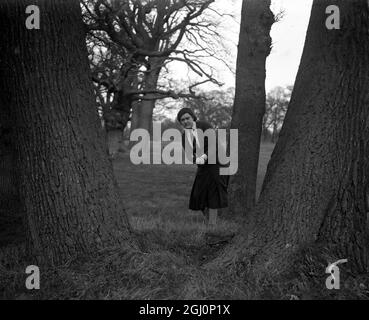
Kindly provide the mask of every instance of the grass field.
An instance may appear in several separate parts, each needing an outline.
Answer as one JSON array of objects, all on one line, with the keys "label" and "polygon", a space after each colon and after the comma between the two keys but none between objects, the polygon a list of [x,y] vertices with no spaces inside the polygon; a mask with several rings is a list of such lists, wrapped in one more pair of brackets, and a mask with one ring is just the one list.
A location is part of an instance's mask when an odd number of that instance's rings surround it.
[{"label": "grass field", "polygon": [[[7,243],[17,235],[12,244],[0,248],[0,290],[3,294],[3,298],[66,298],[167,299],[248,298],[249,294],[241,282],[239,287],[235,286],[235,281],[227,278],[223,271],[208,273],[201,269],[203,263],[212,259],[227,242],[217,243],[214,238],[226,240],[238,231],[239,223],[227,218],[227,209],[223,210],[218,224],[211,234],[212,238],[208,235],[203,219],[202,213],[188,210],[189,197],[196,170],[196,165],[132,165],[128,153],[120,153],[113,160],[114,171],[119,185],[122,198],[134,232],[139,236],[145,248],[145,253],[128,254],[118,248],[108,250],[95,257],[77,258],[65,266],[47,272],[42,276],[47,287],[31,295],[23,288],[24,280],[24,268],[22,258],[22,247],[19,243],[19,233],[6,232]],[[261,147],[258,189],[260,188],[273,145],[267,144]],[[231,273],[228,277],[235,277]]]},{"label": "grass field", "polygon": [[[227,218],[227,209],[222,212],[220,221],[211,234],[207,233],[201,213],[188,211],[188,201],[196,169],[194,165],[133,165],[130,161],[129,156],[126,152],[113,160],[114,169],[128,216],[135,234],[141,239],[144,246],[144,252],[136,252],[128,251],[123,248],[109,248],[93,256],[77,257],[63,266],[43,271],[42,276],[41,290],[30,292],[24,288],[24,248],[17,243],[0,248],[0,298],[21,299],[297,299],[313,299],[311,287],[317,284],[292,279],[291,283],[272,289],[270,285],[257,279],[252,280],[243,268],[214,269],[210,270],[203,268],[204,264],[214,258],[240,228],[240,224],[233,220]],[[352,289],[332,294],[323,291],[322,281],[318,285],[318,297],[331,298],[367,298],[362,289],[358,290],[359,280],[354,280]],[[273,147],[273,144],[263,144],[261,148],[257,187],[259,191]]]},{"label": "grass field", "polygon": [[[128,153],[113,161],[115,172],[122,194],[127,212],[134,230],[140,233],[144,238],[148,236],[148,244],[158,244],[162,248],[168,249],[168,246],[174,248],[202,246],[203,236],[206,229],[204,225],[202,213],[188,210],[188,203],[192,185],[196,172],[196,165],[133,165],[130,161]],[[220,220],[215,230],[220,236],[237,232],[238,224],[234,221],[227,219],[227,209],[220,211]],[[273,148],[273,144],[262,144],[260,155],[260,167],[258,177],[257,188],[259,193],[269,159]]]}]

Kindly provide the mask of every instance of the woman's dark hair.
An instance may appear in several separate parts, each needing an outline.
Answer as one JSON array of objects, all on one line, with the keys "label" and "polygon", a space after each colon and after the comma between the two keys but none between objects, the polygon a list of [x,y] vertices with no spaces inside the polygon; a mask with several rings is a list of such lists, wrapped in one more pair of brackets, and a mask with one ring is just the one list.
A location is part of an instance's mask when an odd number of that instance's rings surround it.
[{"label": "woman's dark hair", "polygon": [[192,117],[194,121],[197,121],[197,118],[193,111],[189,108],[183,108],[178,112],[177,117],[178,122],[180,122],[182,116],[187,113]]}]

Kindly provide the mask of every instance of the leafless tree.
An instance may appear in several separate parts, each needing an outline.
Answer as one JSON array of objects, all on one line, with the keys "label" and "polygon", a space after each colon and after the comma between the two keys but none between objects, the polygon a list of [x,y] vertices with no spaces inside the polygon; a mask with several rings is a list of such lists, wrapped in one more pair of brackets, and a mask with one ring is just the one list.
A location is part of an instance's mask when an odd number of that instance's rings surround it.
[{"label": "leafless tree", "polygon": [[[31,32],[24,27],[23,13],[28,1],[24,0],[0,0],[0,28],[5,31],[0,33],[0,42],[8,44],[0,52],[0,80],[2,91],[0,95],[0,115],[12,122],[12,148],[0,147],[1,151],[9,153],[14,149],[17,174],[15,181],[19,186],[19,198],[25,213],[27,241],[30,252],[36,261],[56,265],[65,263],[80,254],[93,254],[108,246],[125,245],[129,248],[136,248],[137,243],[132,233],[115,178],[112,165],[106,154],[105,134],[101,128],[99,118],[91,108],[95,100],[89,77],[89,69],[80,6],[73,0],[51,0],[39,2],[40,10],[43,14],[41,32]],[[0,186],[4,180],[0,177]]]},{"label": "leafless tree", "polygon": [[271,135],[271,140],[274,144],[278,137],[280,131],[287,111],[288,103],[289,103],[293,87],[292,86],[282,87],[279,86],[274,88],[269,92],[267,93],[266,100],[266,109],[265,114],[263,120],[263,131],[265,134],[270,133]]},{"label": "leafless tree", "polygon": [[[103,106],[118,110],[122,115],[122,123],[124,127],[132,111],[131,128],[141,127],[149,130],[152,120],[152,115],[156,100],[170,97],[176,99],[180,98],[197,97],[196,87],[207,82],[211,82],[221,86],[214,74],[214,66],[208,63],[209,59],[225,61],[218,54],[222,38],[217,29],[220,19],[223,15],[211,7],[213,0],[83,0],[82,4],[87,32],[87,40],[90,53],[90,59],[93,71],[93,79],[96,84],[97,96]],[[196,81],[189,84],[185,90],[177,90],[173,88],[168,88],[168,80],[165,76],[171,73],[169,64],[174,62],[181,62],[197,77]]]}]

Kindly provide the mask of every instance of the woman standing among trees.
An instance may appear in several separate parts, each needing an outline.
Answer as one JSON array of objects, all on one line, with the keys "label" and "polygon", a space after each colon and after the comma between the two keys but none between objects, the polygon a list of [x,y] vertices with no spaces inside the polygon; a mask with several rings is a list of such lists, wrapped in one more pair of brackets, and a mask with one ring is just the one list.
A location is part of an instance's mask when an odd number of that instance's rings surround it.
[{"label": "woman standing among trees", "polygon": [[[209,226],[213,228],[216,224],[218,209],[228,207],[227,193],[228,181],[228,176],[220,176],[219,171],[221,165],[218,160],[218,156],[215,164],[210,164],[208,160],[210,148],[216,148],[217,140],[214,147],[214,144],[209,145],[209,139],[205,138],[201,140],[198,136],[198,129],[204,132],[209,129],[213,129],[211,125],[205,121],[198,121],[196,116],[190,108],[183,108],[178,112],[177,119],[184,129],[182,136],[182,145],[185,150],[186,139],[191,147],[192,155],[192,160],[198,167],[194,183],[192,189],[189,204],[189,209],[197,211],[202,211]],[[199,158],[197,150],[203,150],[204,152]]]}]

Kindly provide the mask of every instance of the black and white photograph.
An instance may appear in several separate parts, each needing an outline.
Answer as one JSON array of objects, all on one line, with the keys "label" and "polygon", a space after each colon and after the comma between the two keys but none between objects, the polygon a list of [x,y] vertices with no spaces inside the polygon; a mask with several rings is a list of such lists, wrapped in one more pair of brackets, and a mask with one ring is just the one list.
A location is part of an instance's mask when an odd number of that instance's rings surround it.
[{"label": "black and white photograph", "polygon": [[238,319],[234,303],[247,300],[369,300],[369,0],[0,0],[0,300],[106,300],[133,301],[130,319],[217,319]]}]

